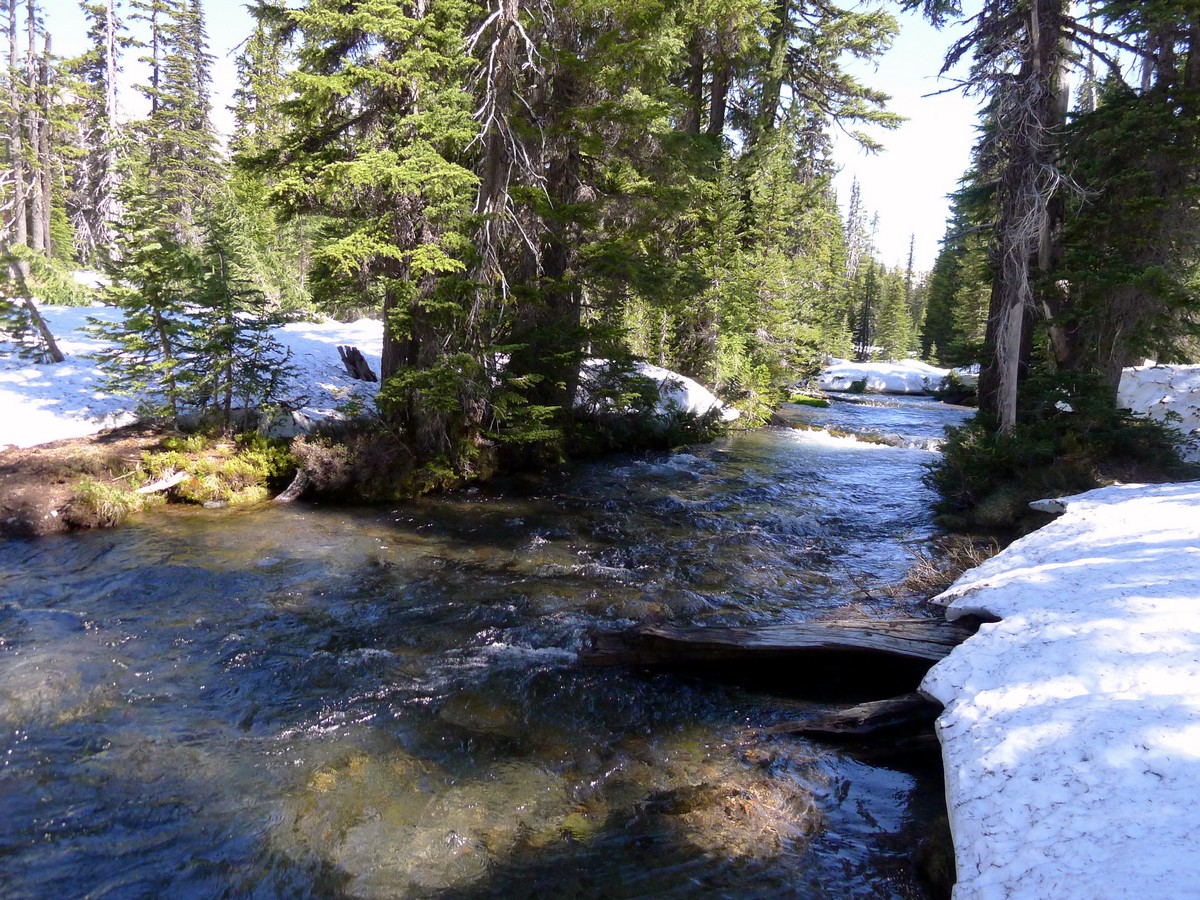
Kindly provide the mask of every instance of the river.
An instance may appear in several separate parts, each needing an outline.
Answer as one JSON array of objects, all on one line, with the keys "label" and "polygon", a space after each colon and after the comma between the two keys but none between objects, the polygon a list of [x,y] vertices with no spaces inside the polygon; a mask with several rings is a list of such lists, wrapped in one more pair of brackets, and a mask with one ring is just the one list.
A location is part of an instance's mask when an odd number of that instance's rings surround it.
[{"label": "river", "polygon": [[[933,531],[920,475],[931,453],[786,428],[769,427],[671,456],[606,458],[555,477],[518,479],[382,510],[296,506],[231,512],[165,510],[115,530],[0,545],[0,892],[5,897],[921,897],[910,853],[941,805],[939,774],[870,765],[847,751],[797,738],[761,736],[755,729],[814,709],[804,700],[674,676],[578,667],[575,654],[587,632],[651,621],[731,624],[821,619],[854,609],[881,616],[913,614],[914,603],[871,588],[900,579],[909,561],[905,546],[926,541]],[[919,446],[965,412],[927,401],[901,399],[788,414],[849,429],[876,428]]]}]

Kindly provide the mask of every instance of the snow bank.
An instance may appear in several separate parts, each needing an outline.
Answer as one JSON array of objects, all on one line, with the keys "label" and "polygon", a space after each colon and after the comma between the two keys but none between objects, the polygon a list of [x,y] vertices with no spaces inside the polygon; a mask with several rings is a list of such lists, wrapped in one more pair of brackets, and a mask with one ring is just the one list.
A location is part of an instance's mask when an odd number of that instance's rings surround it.
[{"label": "snow bank", "polygon": [[740,417],[740,411],[726,405],[706,388],[691,378],[661,367],[645,363],[638,363],[635,368],[638,374],[657,383],[660,396],[657,410],[660,415],[668,415],[676,411],[686,412],[701,416],[717,409],[723,421],[732,422]]},{"label": "snow bank", "polygon": [[947,799],[959,873],[955,897],[1177,897],[1193,895],[1200,880],[1196,838],[1200,831],[1200,625],[1200,483],[1107,487],[1060,501],[1067,513],[964,576],[934,602],[946,605],[948,619],[971,613],[999,616],[930,671],[921,688],[947,706],[937,725],[945,760]]},{"label": "snow bank", "polygon": [[[23,447],[60,439],[84,436],[136,420],[134,399],[105,393],[102,372],[90,355],[103,347],[105,343],[83,333],[89,317],[116,322],[120,313],[111,307],[41,307],[41,311],[66,358],[66,362],[44,366],[5,351],[12,349],[0,341],[0,449],[9,446]],[[339,414],[336,407],[353,399],[370,407],[377,386],[348,377],[335,348],[339,344],[356,344],[377,372],[383,343],[380,323],[367,320],[346,324],[329,320],[317,323],[292,323],[274,332],[277,339],[291,351],[297,373],[282,397],[313,421]]]},{"label": "snow bank", "polygon": [[951,370],[936,367],[918,360],[889,363],[852,362],[835,359],[832,364],[824,369],[818,379],[818,385],[822,390],[838,392],[850,391],[854,381],[866,381],[865,391],[872,393],[909,394],[928,394],[937,389]]},{"label": "snow bank", "polygon": [[1148,365],[1124,369],[1118,392],[1118,405],[1175,426],[1192,440],[1181,450],[1185,459],[1200,462],[1200,365],[1180,366]]},{"label": "snow bank", "polygon": [[[10,446],[25,447],[60,439],[84,436],[135,421],[135,400],[105,393],[103,372],[90,356],[104,347],[106,343],[84,333],[89,317],[117,322],[120,312],[108,306],[68,307],[45,306],[40,309],[67,360],[61,364],[43,365],[22,358],[0,340],[0,449]],[[379,385],[352,379],[343,368],[336,346],[356,345],[377,374],[382,351],[382,323],[367,318],[348,324],[329,320],[291,323],[273,332],[277,340],[290,351],[295,374],[280,398],[297,412],[297,420],[316,422],[341,415],[339,408],[351,403],[371,409]],[[703,414],[716,407],[727,422],[739,416],[694,380],[659,367],[641,364],[638,372],[658,383],[661,393],[660,414],[676,409]]]},{"label": "snow bank", "polygon": [[[706,388],[691,378],[662,367],[646,363],[635,363],[632,374],[649,380],[656,385],[659,397],[655,412],[658,416],[669,418],[679,413],[688,413],[703,416],[714,410],[718,410],[722,421],[731,422],[740,417],[740,411],[726,405]],[[605,398],[604,392],[624,389],[621,379],[625,377],[622,370],[613,371],[611,360],[593,358],[583,361],[576,401],[577,408],[611,409],[612,401]]]}]

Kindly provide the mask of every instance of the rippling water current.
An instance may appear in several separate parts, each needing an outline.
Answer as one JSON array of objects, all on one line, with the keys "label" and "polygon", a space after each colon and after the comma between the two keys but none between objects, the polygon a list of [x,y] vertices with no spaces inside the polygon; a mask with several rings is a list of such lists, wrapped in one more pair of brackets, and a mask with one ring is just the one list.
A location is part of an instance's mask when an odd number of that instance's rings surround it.
[{"label": "rippling water current", "polygon": [[[582,635],[650,619],[693,624],[816,620],[864,607],[878,616],[911,614],[903,602],[867,598],[861,588],[896,579],[906,567],[905,546],[932,533],[920,475],[931,454],[775,427],[737,436],[676,456],[606,459],[555,478],[513,481],[381,511],[296,507],[241,512],[163,512],[118,530],[0,545],[0,895],[7,897],[656,897],[921,896],[909,852],[940,800],[937,775],[871,766],[848,752],[795,738],[763,736],[754,729],[814,708],[801,700],[672,676],[576,666]],[[791,414],[920,439],[934,437],[962,412],[924,401]]]}]

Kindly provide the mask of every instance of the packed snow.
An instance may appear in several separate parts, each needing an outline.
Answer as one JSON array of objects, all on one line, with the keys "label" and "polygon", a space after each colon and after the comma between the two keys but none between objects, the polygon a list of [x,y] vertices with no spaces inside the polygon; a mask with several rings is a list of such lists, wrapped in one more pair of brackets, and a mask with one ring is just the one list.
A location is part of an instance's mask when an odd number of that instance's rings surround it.
[{"label": "packed snow", "polygon": [[929,394],[940,388],[953,371],[961,383],[972,387],[978,380],[978,367],[965,367],[958,369],[940,368],[918,360],[912,359],[898,362],[854,362],[834,359],[830,365],[826,366],[818,378],[819,389],[834,392],[850,392],[855,382],[862,382],[865,393],[908,394]]},{"label": "packed snow", "polygon": [[937,723],[945,761],[947,800],[958,866],[955,898],[1176,897],[1195,896],[1200,877],[1196,840],[1200,830],[1200,540],[1200,487],[1200,483],[1107,487],[1047,504],[1066,513],[963,577],[937,599],[952,620],[968,613],[998,618],[932,668],[921,688],[947,707]]},{"label": "packed snow", "polygon": [[[120,314],[113,307],[65,307],[47,306],[39,308],[66,359],[62,364],[40,364],[10,351],[10,347],[0,342],[0,450],[7,446],[26,447],[55,440],[88,435],[137,420],[135,398],[106,393],[103,373],[91,355],[104,347],[106,343],[85,333],[89,318],[115,322]],[[288,324],[275,332],[276,338],[290,351],[296,374],[281,398],[313,421],[338,414],[338,407],[351,402],[370,404],[378,385],[352,379],[345,371],[336,349],[338,344],[356,345],[377,372],[383,339],[379,323],[367,320],[344,324],[329,320],[316,323],[300,322]]]},{"label": "packed snow", "polygon": [[662,367],[646,363],[637,363],[637,370],[640,375],[655,382],[658,386],[660,396],[658,410],[660,414],[669,414],[677,410],[702,416],[716,409],[724,422],[731,422],[740,418],[740,411],[725,404],[710,391],[695,380]]},{"label": "packed snow", "polygon": [[[44,306],[40,310],[67,359],[61,364],[41,364],[20,356],[11,345],[0,341],[0,447],[25,447],[56,440],[87,435],[136,421],[136,399],[105,392],[103,373],[91,355],[104,347],[104,342],[85,333],[89,317],[112,322],[120,315],[116,309],[102,306],[82,307]],[[349,323],[326,320],[289,323],[273,333],[289,353],[295,374],[281,397],[301,427],[339,415],[352,406],[371,409],[379,385],[350,378],[337,353],[338,345],[357,346],[377,374],[382,350],[382,323],[367,319]],[[702,414],[716,407],[727,422],[738,417],[738,411],[729,408],[696,381],[658,367],[642,363],[638,372],[660,384],[659,413],[666,415],[677,409]]]},{"label": "packed snow", "polygon": [[1188,441],[1181,450],[1185,458],[1200,462],[1200,365],[1159,366],[1154,364],[1127,368],[1123,372],[1118,393],[1118,405],[1174,426],[1183,432]]}]

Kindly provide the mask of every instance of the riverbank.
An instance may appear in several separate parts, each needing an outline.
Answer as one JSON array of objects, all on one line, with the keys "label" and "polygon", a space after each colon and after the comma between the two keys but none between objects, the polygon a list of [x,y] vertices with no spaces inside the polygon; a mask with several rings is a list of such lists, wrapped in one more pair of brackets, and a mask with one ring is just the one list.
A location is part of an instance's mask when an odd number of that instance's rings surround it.
[{"label": "riverbank", "polygon": [[969,614],[997,618],[931,670],[921,689],[946,706],[937,726],[945,761],[947,802],[957,863],[956,897],[1177,897],[1192,894],[1200,876],[1194,841],[1200,826],[1200,700],[1200,482],[1168,485],[1107,487],[1053,502],[1064,514],[967,574],[936,599],[951,620]]},{"label": "riverbank", "polygon": [[[162,439],[180,436],[174,426],[139,419],[137,398],[108,391],[105,374],[94,355],[109,345],[89,332],[91,321],[118,322],[121,311],[107,306],[73,307],[47,306],[40,310],[67,359],[57,364],[42,364],[0,335],[0,535],[33,536],[114,523],[144,504],[132,492],[146,481],[143,455],[164,449]],[[380,383],[353,378],[341,360],[341,347],[355,347],[372,374],[379,372],[383,338],[382,323],[368,318],[348,323],[325,319],[292,322],[273,330],[273,336],[288,353],[289,375],[277,398],[278,407],[258,425],[268,436],[288,440],[320,424],[371,414]],[[695,381],[654,365],[638,364],[634,373],[658,387],[657,403],[649,415],[651,430],[687,417],[713,416],[728,424],[741,415]],[[603,360],[589,360],[582,376],[579,404],[594,414],[609,412],[604,392],[624,384],[625,372],[611,372]],[[294,462],[307,469],[314,486],[334,468],[354,469],[340,445],[294,453]],[[197,477],[217,481],[207,447],[201,452],[185,449],[185,458],[168,460]],[[244,472],[235,472],[238,503],[253,502],[269,485],[261,479],[257,492],[243,491]],[[219,485],[203,489],[205,502],[228,502],[227,497],[210,497]],[[258,457],[247,461],[250,468],[261,468]],[[347,485],[345,492],[353,497],[357,488]]]}]

